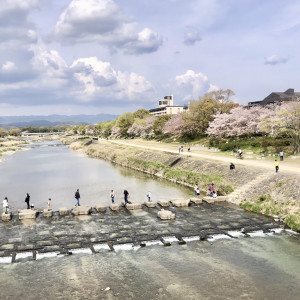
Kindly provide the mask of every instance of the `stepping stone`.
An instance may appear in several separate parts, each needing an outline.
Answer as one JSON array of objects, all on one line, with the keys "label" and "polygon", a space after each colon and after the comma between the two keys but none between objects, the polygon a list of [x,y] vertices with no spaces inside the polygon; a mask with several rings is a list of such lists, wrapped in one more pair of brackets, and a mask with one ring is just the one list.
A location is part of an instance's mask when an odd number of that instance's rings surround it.
[{"label": "stepping stone", "polygon": [[204,201],[200,198],[193,197],[193,198],[188,199],[195,204],[197,205],[202,204],[202,201]]},{"label": "stepping stone", "polygon": [[162,210],[159,211],[157,215],[161,220],[169,220],[174,219],[176,218],[175,214],[170,211],[162,209]]},{"label": "stepping stone", "polygon": [[208,203],[220,202],[227,201],[229,198],[229,196],[218,196],[215,198],[208,196],[204,197],[203,196],[202,200]]},{"label": "stepping stone", "polygon": [[176,207],[188,207],[190,201],[189,199],[185,200],[187,199],[173,199],[169,201]]},{"label": "stepping stone", "polygon": [[3,213],[2,216],[2,220],[3,222],[10,221],[12,217],[12,213]]},{"label": "stepping stone", "polygon": [[119,205],[117,204],[110,204],[110,206],[109,206],[112,211],[119,211]]},{"label": "stepping stone", "polygon": [[131,202],[129,205],[129,203],[125,205],[125,201],[124,200],[120,203],[127,208],[129,210],[143,209],[142,208],[142,204],[140,203]]},{"label": "stepping stone", "polygon": [[144,204],[149,208],[155,208],[156,207],[156,203],[151,201],[149,202],[150,201],[145,201]]},{"label": "stepping stone", "polygon": [[78,215],[87,215],[91,213],[92,208],[89,206],[74,206],[72,210],[72,214],[77,216]]},{"label": "stepping stone", "polygon": [[23,209],[25,210],[21,210],[17,211],[19,212],[19,220],[28,219],[36,219],[37,213],[37,211],[33,209]]},{"label": "stepping stone", "polygon": [[165,207],[169,207],[169,201],[165,200],[158,200],[158,202],[157,202],[160,206]]},{"label": "stepping stone", "polygon": [[95,207],[97,212],[105,212],[106,211],[106,207],[102,205],[96,205],[96,207]]},{"label": "stepping stone", "polygon": [[52,217],[52,209],[44,209],[43,212],[43,216],[46,217]]},{"label": "stepping stone", "polygon": [[60,216],[64,216],[69,214],[69,212],[67,208],[60,208],[59,210],[59,214]]}]

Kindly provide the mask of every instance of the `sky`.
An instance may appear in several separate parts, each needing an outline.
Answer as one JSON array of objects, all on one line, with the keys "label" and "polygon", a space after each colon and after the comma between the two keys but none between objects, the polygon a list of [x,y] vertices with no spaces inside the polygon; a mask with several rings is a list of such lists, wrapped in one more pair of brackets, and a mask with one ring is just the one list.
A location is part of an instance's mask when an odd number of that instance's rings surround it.
[{"label": "sky", "polygon": [[100,113],[120,114],[143,108],[148,109],[157,107],[159,100],[168,95],[173,95],[175,105],[182,105],[198,99],[207,92],[218,89],[232,89],[235,93],[235,101],[241,104],[261,100],[273,91],[282,92],[289,88],[293,88],[300,93],[300,50],[300,1],[292,0],[122,0],[0,0],[0,115],[99,114]]}]

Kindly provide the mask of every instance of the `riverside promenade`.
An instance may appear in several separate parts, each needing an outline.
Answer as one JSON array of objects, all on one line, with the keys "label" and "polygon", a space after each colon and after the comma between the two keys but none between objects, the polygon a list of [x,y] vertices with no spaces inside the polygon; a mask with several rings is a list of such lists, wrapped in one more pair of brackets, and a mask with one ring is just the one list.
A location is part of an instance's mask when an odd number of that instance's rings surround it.
[{"label": "riverside promenade", "polygon": [[52,218],[46,218],[40,212],[35,220],[19,220],[18,215],[13,215],[11,222],[0,222],[0,259],[7,259],[9,263],[20,261],[24,258],[34,260],[43,255],[50,253],[54,255],[63,254],[70,254],[78,249],[86,248],[92,253],[97,253],[97,249],[102,248],[113,251],[114,245],[127,244],[145,246],[147,241],[157,241],[166,246],[171,244],[167,241],[171,238],[181,244],[185,243],[185,239],[193,238],[200,241],[217,234],[223,234],[231,238],[235,237],[232,232],[239,232],[239,235],[247,237],[249,232],[260,230],[267,232],[282,225],[274,222],[271,218],[247,212],[232,205],[216,203],[203,203],[199,205],[190,204],[190,206],[182,208],[171,206],[166,209],[176,214],[176,220],[160,220],[157,215],[161,208],[158,204],[153,208],[149,208],[143,205],[141,209],[131,211],[121,205],[120,211],[113,211],[107,208],[102,212],[97,212],[94,207],[89,215],[75,216],[69,210],[67,215],[61,216],[58,212],[54,212]]}]

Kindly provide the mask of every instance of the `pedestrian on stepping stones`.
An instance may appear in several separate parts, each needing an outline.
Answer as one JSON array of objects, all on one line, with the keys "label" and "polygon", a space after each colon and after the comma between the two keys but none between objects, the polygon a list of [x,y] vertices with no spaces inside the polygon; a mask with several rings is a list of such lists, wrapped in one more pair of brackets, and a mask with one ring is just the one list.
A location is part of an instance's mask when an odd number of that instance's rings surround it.
[{"label": "pedestrian on stepping stones", "polygon": [[49,211],[50,209],[51,197],[50,199],[49,197],[47,204],[47,207]]},{"label": "pedestrian on stepping stones", "polygon": [[213,197],[214,187],[214,183],[212,183],[209,187],[210,197]]},{"label": "pedestrian on stepping stones", "polygon": [[75,196],[76,202],[75,206],[80,206],[79,202],[80,196],[79,189],[77,189],[76,193],[75,191]]},{"label": "pedestrian on stepping stones", "polygon": [[148,200],[149,203],[151,200],[151,192],[149,191],[146,196],[147,196]]},{"label": "pedestrian on stepping stones", "polygon": [[110,195],[112,203],[113,205],[114,203],[114,199],[116,195],[114,191],[115,190],[111,190]]},{"label": "pedestrian on stepping stones", "polygon": [[194,196],[197,197],[197,193],[199,190],[198,186],[199,185],[195,184],[194,189]]},{"label": "pedestrian on stepping stones", "polygon": [[124,197],[125,205],[129,203],[128,199],[129,195],[129,193],[125,188],[124,190]]},{"label": "pedestrian on stepping stones", "polygon": [[30,196],[28,192],[25,199],[25,201],[27,204],[27,209],[30,209],[30,203],[29,205],[30,200]]},{"label": "pedestrian on stepping stones", "polygon": [[3,212],[6,214],[8,214],[8,210],[9,206],[8,203],[8,199],[6,196],[3,201]]}]

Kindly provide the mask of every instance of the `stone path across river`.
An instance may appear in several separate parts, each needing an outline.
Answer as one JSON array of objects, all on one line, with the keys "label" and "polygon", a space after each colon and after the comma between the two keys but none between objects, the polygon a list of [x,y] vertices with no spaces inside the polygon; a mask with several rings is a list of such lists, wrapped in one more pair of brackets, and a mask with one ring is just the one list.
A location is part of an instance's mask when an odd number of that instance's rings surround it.
[{"label": "stone path across river", "polygon": [[46,219],[40,214],[35,221],[29,220],[30,222],[19,221],[15,214],[11,222],[5,223],[0,223],[0,257],[12,257],[13,262],[18,253],[33,253],[33,259],[40,253],[52,252],[65,253],[72,249],[89,248],[94,252],[94,245],[107,244],[111,247],[114,245],[131,243],[139,245],[143,242],[154,240],[162,240],[167,237],[173,236],[177,238],[179,242],[186,237],[197,236],[203,240],[211,235],[223,233],[228,234],[227,231],[242,230],[246,234],[251,231],[260,230],[268,231],[273,228],[278,228],[279,224],[274,222],[271,218],[246,212],[234,206],[204,203],[199,206],[190,206],[186,208],[178,208],[172,207],[168,209],[176,214],[176,220],[162,221],[157,218],[157,213],[160,208],[148,208],[143,205],[143,209],[132,212],[123,207],[117,213],[108,209],[104,212],[97,213],[94,208],[91,215],[79,217],[70,214],[66,216],[59,216],[58,212],[54,213],[53,217]]}]

